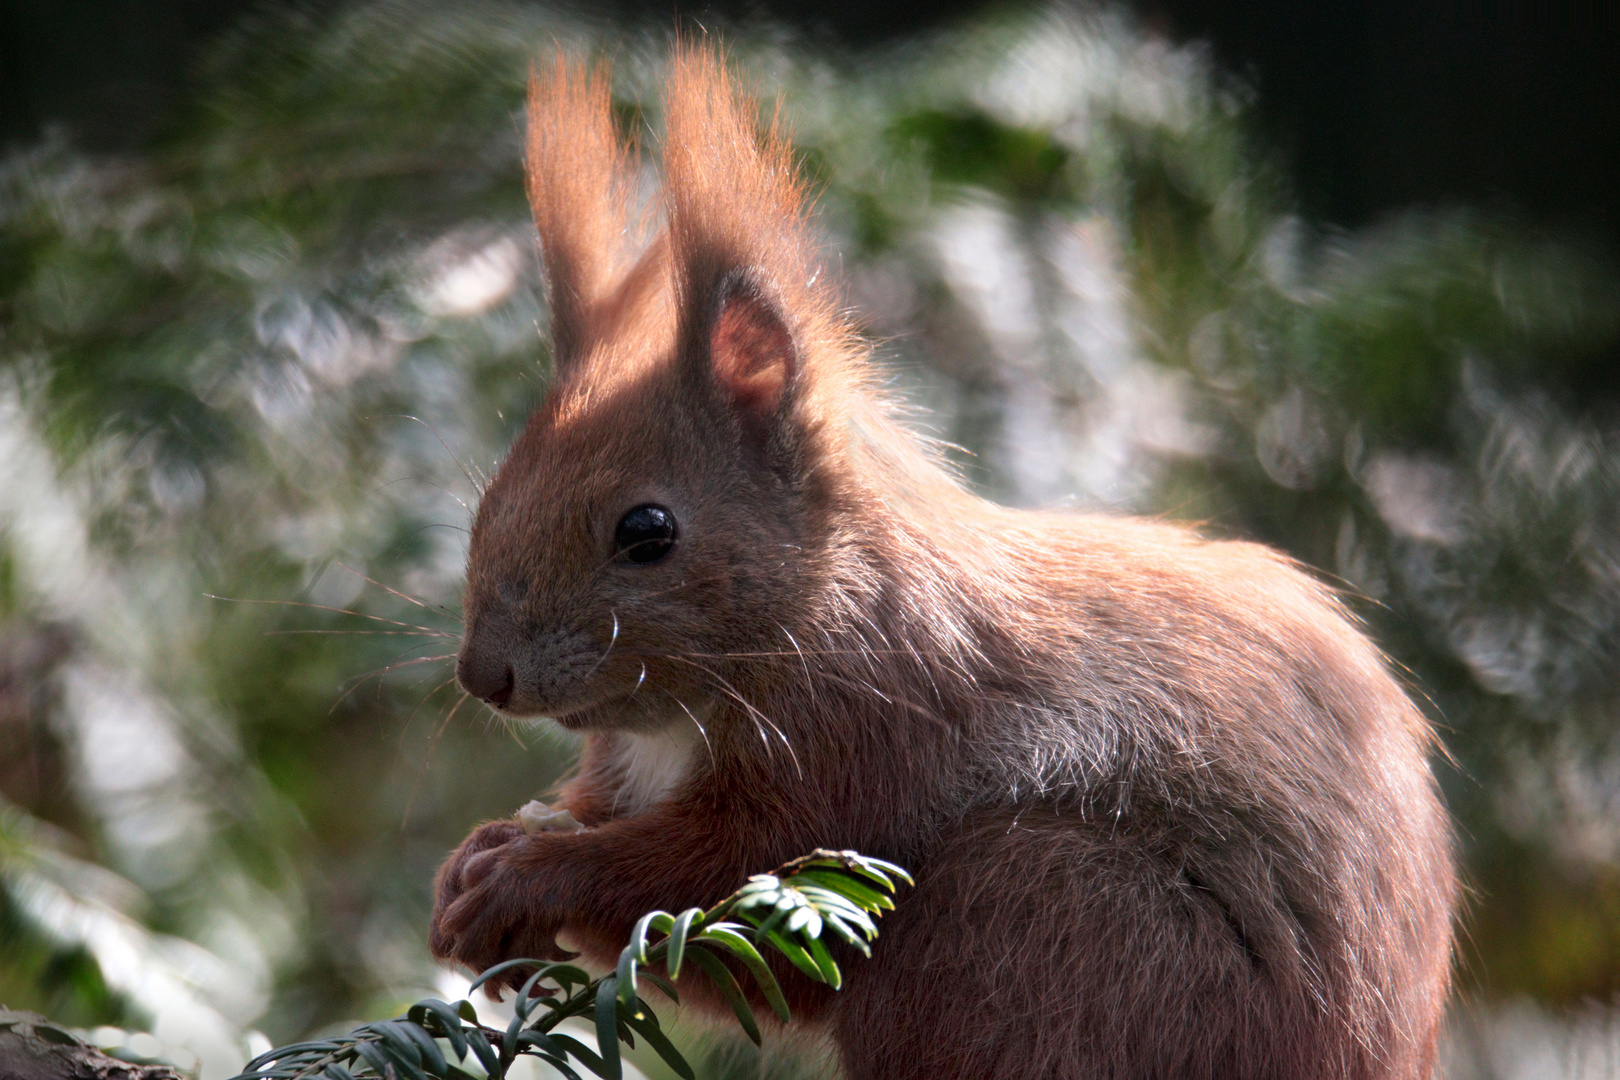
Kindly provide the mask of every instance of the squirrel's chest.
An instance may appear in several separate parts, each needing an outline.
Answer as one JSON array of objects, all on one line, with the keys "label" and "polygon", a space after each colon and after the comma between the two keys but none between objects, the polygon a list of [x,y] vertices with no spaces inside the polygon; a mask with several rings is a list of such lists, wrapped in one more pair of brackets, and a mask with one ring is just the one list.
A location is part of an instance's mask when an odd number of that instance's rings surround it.
[{"label": "squirrel's chest", "polygon": [[615,741],[615,769],[619,782],[613,797],[614,816],[632,816],[643,813],[672,796],[690,774],[705,746],[702,733],[693,721],[674,723],[656,732],[621,734]]}]

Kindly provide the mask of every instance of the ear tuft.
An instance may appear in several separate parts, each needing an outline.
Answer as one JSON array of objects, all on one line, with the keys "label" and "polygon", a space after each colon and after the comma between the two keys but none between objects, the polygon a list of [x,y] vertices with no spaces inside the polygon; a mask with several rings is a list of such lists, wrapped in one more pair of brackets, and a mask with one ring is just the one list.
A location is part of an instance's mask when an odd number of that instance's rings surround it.
[{"label": "ear tuft", "polygon": [[530,74],[526,171],[528,193],[543,252],[551,311],[554,358],[560,365],[577,361],[604,332],[605,304],[624,277],[629,261],[628,239],[636,232],[636,216],[630,212],[636,172],[635,155],[620,139],[612,115],[610,73],[605,65],[589,66],[559,51],[551,64],[537,64]]},{"label": "ear tuft", "polygon": [[746,285],[726,290],[711,325],[708,345],[714,378],[738,406],[759,419],[776,413],[797,371],[798,359],[793,337],[775,305],[757,289]]}]

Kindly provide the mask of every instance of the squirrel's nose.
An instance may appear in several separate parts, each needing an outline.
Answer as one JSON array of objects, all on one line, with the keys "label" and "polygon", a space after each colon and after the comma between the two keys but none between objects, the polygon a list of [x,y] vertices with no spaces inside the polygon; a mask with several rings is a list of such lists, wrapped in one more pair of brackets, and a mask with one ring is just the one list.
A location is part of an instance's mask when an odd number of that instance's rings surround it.
[{"label": "squirrel's nose", "polygon": [[497,707],[504,707],[510,702],[513,694],[515,679],[513,666],[500,657],[478,656],[464,649],[457,663],[457,678],[464,689],[473,696]]},{"label": "squirrel's nose", "polygon": [[490,692],[478,695],[489,703],[497,707],[503,707],[511,701],[514,685],[514,673],[511,665],[505,665],[502,680],[499,686]]}]

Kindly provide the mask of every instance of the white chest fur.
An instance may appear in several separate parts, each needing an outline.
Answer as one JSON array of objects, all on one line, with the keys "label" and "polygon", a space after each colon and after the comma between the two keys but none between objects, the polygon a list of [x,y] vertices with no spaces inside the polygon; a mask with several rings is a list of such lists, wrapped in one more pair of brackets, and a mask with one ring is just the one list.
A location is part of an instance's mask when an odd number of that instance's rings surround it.
[{"label": "white chest fur", "polygon": [[619,740],[619,764],[622,781],[614,797],[615,815],[630,816],[640,814],[666,800],[685,780],[705,747],[703,734],[692,720],[684,717],[654,732],[622,734]]}]

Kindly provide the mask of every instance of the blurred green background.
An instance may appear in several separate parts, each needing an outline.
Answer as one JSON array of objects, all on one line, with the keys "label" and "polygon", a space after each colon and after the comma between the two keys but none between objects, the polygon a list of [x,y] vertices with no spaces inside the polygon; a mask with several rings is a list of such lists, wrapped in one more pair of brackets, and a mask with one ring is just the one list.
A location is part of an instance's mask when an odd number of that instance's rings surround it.
[{"label": "blurred green background", "polygon": [[[0,998],[214,1080],[263,1047],[458,989],[423,946],[432,871],[474,821],[512,812],[567,769],[574,745],[543,726],[514,732],[464,704],[450,685],[468,505],[546,383],[545,311],[518,161],[526,66],[554,40],[614,58],[619,100],[655,148],[669,13],[623,4],[612,17],[515,2],[100,5],[79,1],[4,14],[0,187]],[[1611,176],[1597,163],[1617,139],[1616,98],[1589,51],[1566,55],[1538,28],[1397,15],[1348,24],[1343,9],[1272,23],[1193,2],[1125,7],[808,8],[710,18],[756,86],[781,98],[805,171],[816,179],[828,261],[924,428],[959,446],[966,475],[997,500],[1152,512],[1276,544],[1342,583],[1444,732],[1443,787],[1457,819],[1470,886],[1445,1074],[1460,1078],[1620,1075],[1620,289]],[[721,1041],[709,1051],[713,1074],[789,1076],[811,1067],[789,1046],[756,1058]]]}]

